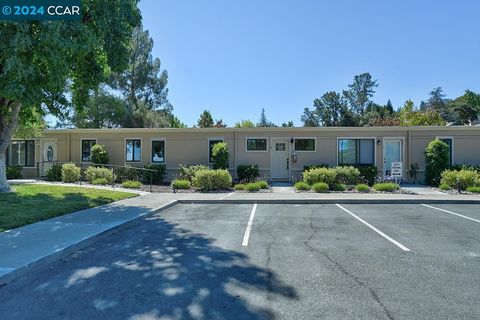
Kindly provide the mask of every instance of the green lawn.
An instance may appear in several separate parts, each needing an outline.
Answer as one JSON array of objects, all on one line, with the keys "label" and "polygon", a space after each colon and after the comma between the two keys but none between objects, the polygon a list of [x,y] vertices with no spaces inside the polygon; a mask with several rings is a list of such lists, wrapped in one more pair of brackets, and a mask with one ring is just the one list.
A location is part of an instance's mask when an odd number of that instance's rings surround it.
[{"label": "green lawn", "polygon": [[124,192],[87,188],[44,185],[38,184],[13,185],[14,192],[4,194],[0,194],[0,232],[65,214],[97,206],[119,200],[134,197],[137,195]]}]

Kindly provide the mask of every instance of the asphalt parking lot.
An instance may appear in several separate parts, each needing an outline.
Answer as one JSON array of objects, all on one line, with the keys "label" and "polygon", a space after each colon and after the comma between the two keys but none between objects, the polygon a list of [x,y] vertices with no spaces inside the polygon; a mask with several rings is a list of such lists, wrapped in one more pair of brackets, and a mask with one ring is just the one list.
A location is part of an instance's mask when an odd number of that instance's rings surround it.
[{"label": "asphalt parking lot", "polygon": [[33,268],[20,278],[0,288],[0,319],[302,319],[480,319],[480,205],[360,204],[287,205],[283,204],[181,204],[143,219],[49,265]]}]

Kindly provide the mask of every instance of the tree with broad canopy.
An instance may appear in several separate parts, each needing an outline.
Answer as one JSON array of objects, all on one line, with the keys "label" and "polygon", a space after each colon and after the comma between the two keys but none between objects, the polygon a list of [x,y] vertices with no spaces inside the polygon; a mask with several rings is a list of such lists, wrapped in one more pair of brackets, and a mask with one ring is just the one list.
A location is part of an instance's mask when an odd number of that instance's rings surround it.
[{"label": "tree with broad canopy", "polygon": [[137,0],[82,0],[82,18],[78,21],[0,21],[0,192],[6,192],[10,190],[6,177],[6,160],[5,153],[18,124],[29,123],[35,120],[36,115],[49,113],[53,115],[60,115],[73,102],[79,108],[89,95],[89,91],[97,88],[100,83],[105,81],[111,72],[121,72],[127,67],[129,50],[133,29],[140,24],[141,18]]}]

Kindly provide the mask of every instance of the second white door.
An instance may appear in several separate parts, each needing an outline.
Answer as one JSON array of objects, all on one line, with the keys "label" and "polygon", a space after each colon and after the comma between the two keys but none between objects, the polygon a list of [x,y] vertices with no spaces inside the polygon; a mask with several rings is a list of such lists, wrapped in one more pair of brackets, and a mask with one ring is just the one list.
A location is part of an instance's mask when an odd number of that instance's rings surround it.
[{"label": "second white door", "polygon": [[289,146],[287,138],[272,138],[270,146],[271,156],[271,178],[274,180],[289,180],[289,152],[288,148]]}]

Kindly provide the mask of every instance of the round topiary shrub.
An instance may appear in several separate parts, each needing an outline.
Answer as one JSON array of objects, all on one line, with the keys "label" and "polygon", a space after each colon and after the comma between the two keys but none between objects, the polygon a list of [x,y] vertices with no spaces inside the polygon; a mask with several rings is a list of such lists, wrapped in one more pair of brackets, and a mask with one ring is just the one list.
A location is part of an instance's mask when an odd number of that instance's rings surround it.
[{"label": "round topiary shrub", "polygon": [[62,181],[66,183],[73,183],[79,181],[81,173],[81,169],[74,164],[72,163],[67,163],[62,165],[61,176],[62,174]]},{"label": "round topiary shrub", "polygon": [[121,186],[124,188],[135,189],[137,189],[141,187],[142,185],[143,184],[139,181],[128,180],[123,182],[122,182]]},{"label": "round topiary shrub", "polygon": [[228,161],[229,155],[228,147],[226,143],[224,142],[218,142],[220,143],[216,143],[213,147],[212,153],[213,167],[215,169],[228,169],[229,165]]},{"label": "round topiary shrub", "polygon": [[320,182],[313,184],[311,188],[314,192],[319,193],[325,193],[329,191],[329,185],[325,183],[321,182]]},{"label": "round topiary shrub", "polygon": [[427,185],[438,186],[440,182],[442,172],[448,168],[449,164],[449,146],[445,143],[439,139],[435,139],[429,143],[425,150],[426,164],[425,181]]},{"label": "round topiary shrub", "polygon": [[470,186],[472,187],[468,187],[467,186],[466,191],[473,193],[480,193],[480,186]]},{"label": "round topiary shrub", "polygon": [[234,187],[235,190],[237,191],[241,191],[245,190],[245,184],[238,183],[240,184],[236,184]]},{"label": "round topiary shrub", "polygon": [[58,181],[62,181],[62,166],[60,165],[54,164],[47,170],[46,175],[47,181],[51,181],[53,182]]},{"label": "round topiary shrub", "polygon": [[370,191],[370,189],[368,185],[366,184],[359,184],[355,186],[355,190],[361,193],[366,193]]},{"label": "round topiary shrub", "polygon": [[300,181],[296,183],[295,182],[294,188],[298,191],[302,190],[303,191],[310,190],[310,184],[309,186],[306,182]]},{"label": "round topiary shrub", "polygon": [[393,192],[400,189],[400,187],[398,184],[389,182],[385,182],[381,183],[377,183],[373,185],[373,189],[378,192]]},{"label": "round topiary shrub", "polygon": [[460,191],[464,190],[468,187],[472,187],[475,186],[480,185],[480,174],[476,170],[466,169],[460,170],[446,170],[442,172],[441,176],[440,185],[447,185],[452,189],[456,189]]},{"label": "round topiary shrub", "polygon": [[108,184],[112,184],[114,180],[114,175],[112,170],[108,168],[102,167],[89,166],[85,172],[85,176],[88,182],[93,184],[93,181],[97,179],[104,178],[107,182]]},{"label": "round topiary shrub", "polygon": [[219,170],[200,170],[196,172],[193,181],[193,186],[203,191],[208,191],[225,190],[230,188],[232,183],[232,178],[228,170],[217,169]]},{"label": "round topiary shrub", "polygon": [[94,164],[102,165],[103,164],[108,164],[110,160],[109,157],[108,153],[105,147],[106,146],[95,144],[91,149],[91,162]]},{"label": "round topiary shrub", "polygon": [[96,178],[98,179],[94,179],[91,183],[91,184],[96,185],[107,185],[108,183],[107,179],[105,178]]},{"label": "round topiary shrub", "polygon": [[314,169],[311,169],[303,173],[303,181],[310,185],[312,185],[319,182],[324,183],[328,185],[335,183],[336,176],[336,172],[335,169],[329,168],[318,168]]},{"label": "round topiary shrub", "polygon": [[358,183],[359,181],[360,175],[360,171],[356,168],[352,166],[339,166],[335,168],[336,176],[336,182],[339,184],[350,185],[354,185]]},{"label": "round topiary shrub", "polygon": [[331,185],[330,189],[333,191],[338,191],[342,192],[347,190],[347,186],[345,184],[339,183],[334,183],[336,184]]},{"label": "round topiary shrub", "polygon": [[174,189],[189,189],[191,188],[191,184],[189,180],[177,179],[176,179],[171,182],[171,187]]},{"label": "round topiary shrub", "polygon": [[256,182],[260,187],[262,189],[268,189],[269,187],[268,183],[267,182],[263,180],[260,180]]},{"label": "round topiary shrub", "polygon": [[21,179],[23,178],[22,173],[22,167],[17,165],[15,166],[10,166],[6,167],[6,176],[8,180],[17,179]]},{"label": "round topiary shrub", "polygon": [[259,184],[255,182],[256,183],[249,183],[245,185],[245,190],[249,192],[258,192],[261,188]]},{"label": "round topiary shrub", "polygon": [[237,171],[238,179],[241,181],[251,182],[256,180],[259,176],[259,172],[258,165],[241,165],[237,166]]}]

